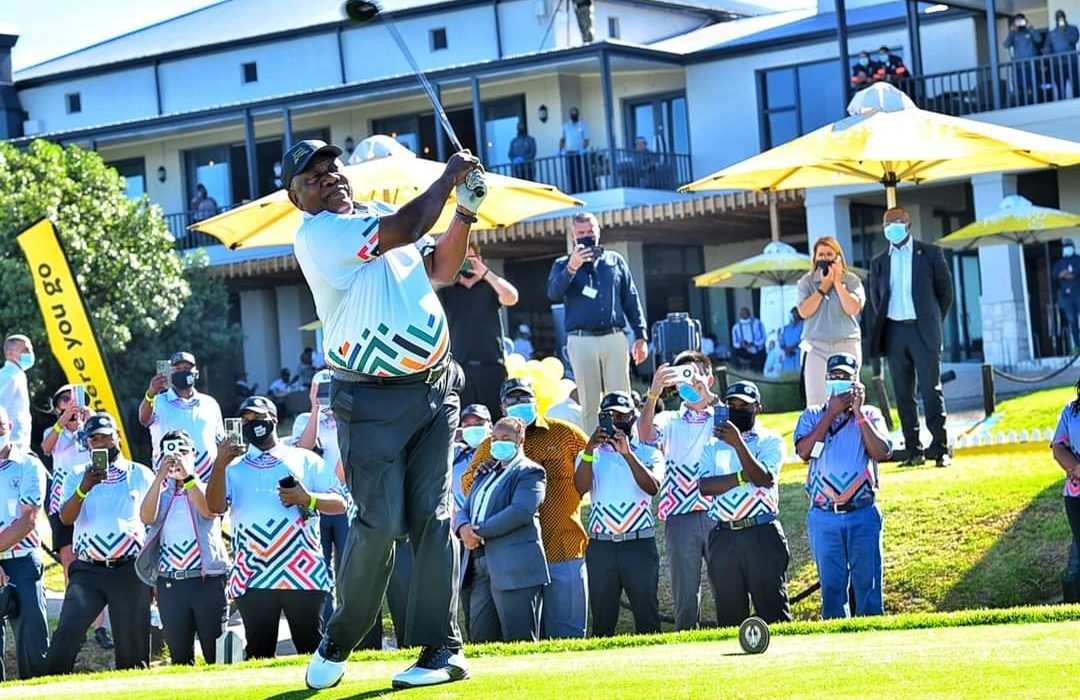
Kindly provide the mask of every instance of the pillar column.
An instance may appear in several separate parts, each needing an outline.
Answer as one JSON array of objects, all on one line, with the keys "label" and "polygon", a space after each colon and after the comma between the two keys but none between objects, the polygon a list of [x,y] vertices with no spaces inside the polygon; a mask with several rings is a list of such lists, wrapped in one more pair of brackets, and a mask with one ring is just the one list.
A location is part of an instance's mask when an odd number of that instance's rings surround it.
[{"label": "pillar column", "polygon": [[266,289],[240,291],[241,328],[243,335],[243,350],[244,368],[251,382],[256,382],[262,387],[266,387],[279,373],[282,366],[278,342],[278,330],[276,306],[273,290]]},{"label": "pillar column", "polygon": [[286,285],[273,288],[276,305],[276,316],[274,322],[277,329],[277,337],[278,354],[285,366],[292,368],[298,365],[300,356],[305,346],[303,337],[299,327],[310,320],[303,317],[301,301],[301,291],[299,285]]},{"label": "pillar column", "polygon": [[807,189],[804,205],[806,211],[808,244],[808,250],[812,250],[813,246],[817,239],[826,236],[833,236],[840,244],[848,261],[853,260],[852,230],[849,200],[845,197],[840,197],[821,189]]}]

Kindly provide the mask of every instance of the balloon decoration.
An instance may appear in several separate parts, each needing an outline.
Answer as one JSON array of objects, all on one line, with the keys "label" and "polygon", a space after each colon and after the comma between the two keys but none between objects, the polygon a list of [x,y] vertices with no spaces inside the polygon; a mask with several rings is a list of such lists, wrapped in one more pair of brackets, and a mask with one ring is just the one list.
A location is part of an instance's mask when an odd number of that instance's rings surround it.
[{"label": "balloon decoration", "polygon": [[543,416],[551,406],[564,400],[574,386],[572,381],[563,377],[565,370],[562,361],[555,357],[547,357],[542,360],[526,360],[522,355],[516,353],[506,356],[505,363],[508,378],[528,377],[531,382],[536,395],[539,413]]}]

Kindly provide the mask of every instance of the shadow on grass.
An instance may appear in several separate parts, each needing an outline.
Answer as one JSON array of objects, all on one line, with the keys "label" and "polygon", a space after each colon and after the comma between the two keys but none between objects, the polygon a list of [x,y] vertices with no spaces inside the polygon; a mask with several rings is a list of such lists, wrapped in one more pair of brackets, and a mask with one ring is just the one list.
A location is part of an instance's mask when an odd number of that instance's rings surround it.
[{"label": "shadow on grass", "polygon": [[1057,481],[1039,492],[1018,515],[993,545],[947,592],[937,609],[947,611],[974,608],[998,608],[1058,601],[1061,595],[1060,578],[1065,563],[1070,536],[1064,511],[1061,481]]},{"label": "shadow on grass", "polygon": [[[287,691],[270,696],[264,700],[306,700],[317,696],[319,691],[307,689],[301,690]],[[398,695],[403,692],[388,687],[358,693],[348,696],[348,700],[363,700],[369,698],[375,698],[386,697],[392,695]]]}]

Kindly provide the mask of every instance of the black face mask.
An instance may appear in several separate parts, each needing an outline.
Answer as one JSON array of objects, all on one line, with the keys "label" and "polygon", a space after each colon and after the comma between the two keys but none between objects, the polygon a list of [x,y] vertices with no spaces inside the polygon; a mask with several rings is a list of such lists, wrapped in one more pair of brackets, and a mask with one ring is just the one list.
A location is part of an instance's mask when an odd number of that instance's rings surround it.
[{"label": "black face mask", "polygon": [[729,410],[729,421],[741,432],[745,433],[753,429],[756,421],[756,413],[751,409],[735,409],[733,408]]},{"label": "black face mask", "polygon": [[268,444],[272,439],[274,434],[274,422],[268,419],[248,421],[242,425],[242,434],[246,442],[260,448],[264,445]]},{"label": "black face mask", "polygon": [[571,122],[576,123],[579,119],[579,115],[575,114],[571,114],[570,117]]},{"label": "black face mask", "polygon": [[831,266],[833,261],[821,260],[816,260],[816,267],[823,275],[827,273]]},{"label": "black face mask", "polygon": [[591,248],[596,246],[596,236],[585,236],[577,239],[577,243],[587,248]]},{"label": "black face mask", "polygon": [[118,447],[115,446],[107,448],[109,462],[111,463],[115,462],[120,455],[120,451]]},{"label": "black face mask", "polygon": [[179,389],[189,389],[194,387],[198,374],[193,370],[186,370],[182,371],[177,371],[172,373],[171,378],[173,386]]},{"label": "black face mask", "polygon": [[631,436],[633,428],[635,424],[635,420],[631,420],[626,422],[613,422],[613,426],[618,430],[625,434],[628,438]]}]

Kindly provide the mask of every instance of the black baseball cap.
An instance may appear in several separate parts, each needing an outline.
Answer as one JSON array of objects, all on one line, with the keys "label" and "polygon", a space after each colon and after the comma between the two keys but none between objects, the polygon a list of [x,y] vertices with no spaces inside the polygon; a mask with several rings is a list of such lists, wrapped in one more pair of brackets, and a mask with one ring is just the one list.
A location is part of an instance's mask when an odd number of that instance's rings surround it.
[{"label": "black baseball cap", "polygon": [[467,406],[461,411],[460,418],[463,419],[468,416],[475,416],[480,418],[486,422],[491,422],[492,418],[489,410],[484,404],[472,404]]},{"label": "black baseball cap", "polygon": [[114,419],[108,414],[103,412],[91,415],[87,420],[84,427],[85,433],[88,437],[98,434],[116,434],[117,431]]},{"label": "black baseball cap", "polygon": [[613,411],[623,413],[633,413],[635,409],[634,401],[628,393],[621,391],[616,391],[610,393],[603,397],[600,406],[600,411],[603,412]]},{"label": "black baseball cap", "polygon": [[531,380],[526,377],[512,378],[505,381],[502,385],[500,391],[500,400],[503,400],[512,393],[523,392],[531,397],[535,397],[535,392],[532,386]]},{"label": "black baseball cap", "polygon": [[756,384],[750,381],[741,381],[733,383],[729,386],[724,395],[725,401],[732,398],[741,400],[747,403],[759,403],[761,398],[759,389]]},{"label": "black baseball cap", "polygon": [[175,365],[182,362],[190,363],[192,366],[196,366],[196,358],[192,353],[185,351],[180,351],[173,354],[170,359],[170,365]]},{"label": "black baseball cap", "polygon": [[238,407],[238,415],[248,411],[258,414],[267,415],[277,419],[277,408],[273,401],[263,396],[252,396],[245,399]]},{"label": "black baseball cap", "polygon": [[858,374],[858,363],[854,355],[847,353],[837,353],[829,357],[827,361],[827,373],[831,373],[835,371],[842,371],[853,377]]},{"label": "black baseball cap", "polygon": [[328,144],[324,141],[312,139],[298,142],[285,151],[282,157],[281,181],[284,188],[288,189],[291,180],[298,174],[304,171],[313,158],[318,155],[330,155],[337,157],[343,155],[343,150],[336,146]]}]

